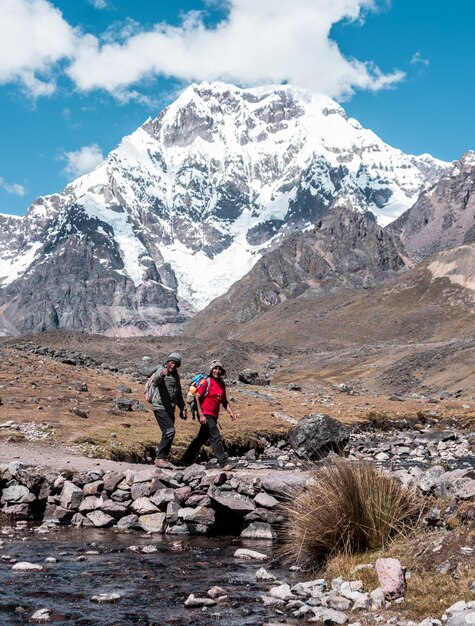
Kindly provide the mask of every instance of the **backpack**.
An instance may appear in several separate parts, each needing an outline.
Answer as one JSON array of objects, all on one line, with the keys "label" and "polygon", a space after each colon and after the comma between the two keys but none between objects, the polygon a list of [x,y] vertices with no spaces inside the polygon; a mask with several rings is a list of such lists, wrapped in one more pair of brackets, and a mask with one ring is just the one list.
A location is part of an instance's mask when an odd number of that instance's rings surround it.
[{"label": "backpack", "polygon": [[154,389],[153,379],[155,374],[155,371],[148,379],[145,385],[144,394],[145,394],[145,398],[148,403],[152,403],[153,399],[153,395]]},{"label": "backpack", "polygon": [[200,384],[205,378],[206,380],[206,387],[205,392],[202,397],[206,397],[208,395],[210,386],[210,378],[203,374],[198,374],[193,377],[193,378],[190,383],[190,387],[194,387],[195,389],[196,390]]}]

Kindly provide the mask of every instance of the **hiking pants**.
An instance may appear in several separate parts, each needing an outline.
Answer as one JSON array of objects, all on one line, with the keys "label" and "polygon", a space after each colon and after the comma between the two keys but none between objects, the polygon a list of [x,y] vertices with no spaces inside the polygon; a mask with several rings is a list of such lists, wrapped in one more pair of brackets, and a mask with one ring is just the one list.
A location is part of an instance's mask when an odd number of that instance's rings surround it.
[{"label": "hiking pants", "polygon": [[163,409],[154,410],[154,415],[162,433],[162,439],[156,451],[156,459],[167,459],[172,445],[175,434],[175,425],[174,427],[175,418],[174,414],[169,413]]},{"label": "hiking pants", "polygon": [[209,439],[210,441],[213,453],[216,457],[220,465],[225,465],[229,455],[226,453],[218,426],[216,417],[204,414],[207,421],[205,425],[201,424],[197,435],[189,445],[182,459],[183,464],[187,465],[193,463],[200,449]]}]

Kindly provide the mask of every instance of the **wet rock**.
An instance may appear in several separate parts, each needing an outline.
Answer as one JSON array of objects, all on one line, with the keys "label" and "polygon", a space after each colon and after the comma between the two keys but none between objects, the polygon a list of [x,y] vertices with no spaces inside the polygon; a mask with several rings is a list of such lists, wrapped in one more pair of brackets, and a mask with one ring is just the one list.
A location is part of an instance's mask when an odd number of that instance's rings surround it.
[{"label": "wet rock", "polygon": [[163,512],[157,512],[152,514],[142,515],[139,518],[139,524],[142,529],[147,532],[154,533],[160,533],[164,532],[165,528],[166,514]]},{"label": "wet rock", "polygon": [[43,608],[36,611],[31,615],[30,619],[37,622],[46,622],[50,620],[51,618],[52,611],[47,608]]},{"label": "wet rock", "polygon": [[270,524],[262,522],[252,522],[248,527],[243,530],[241,534],[241,538],[250,539],[261,539],[272,540],[276,538],[276,533]]},{"label": "wet rock", "polygon": [[269,592],[270,597],[286,601],[293,599],[296,597],[291,591],[289,584],[281,584],[270,589]]},{"label": "wet rock", "polygon": [[94,602],[102,604],[107,603],[114,603],[121,599],[121,595],[118,593],[113,593],[102,593],[91,597],[91,601]]},{"label": "wet rock", "polygon": [[195,596],[194,594],[190,594],[184,603],[185,607],[190,608],[199,608],[213,606],[217,603],[213,598],[208,597],[204,597],[200,598]]},{"label": "wet rock", "polygon": [[25,572],[30,572],[43,571],[43,566],[39,564],[28,562],[17,562],[12,566],[12,570],[16,571]]},{"label": "wet rock", "polygon": [[308,414],[301,419],[289,432],[289,440],[292,447],[298,456],[312,460],[319,460],[332,452],[340,453],[345,448],[349,441],[350,435],[349,430],[341,423],[327,415],[323,414]]},{"label": "wet rock", "polygon": [[268,581],[270,582],[276,580],[276,577],[272,574],[268,572],[265,568],[261,567],[256,573],[256,580],[261,581]]},{"label": "wet rock", "polygon": [[265,560],[269,558],[266,554],[251,550],[242,548],[235,550],[233,557],[248,560],[255,560],[260,561]]}]

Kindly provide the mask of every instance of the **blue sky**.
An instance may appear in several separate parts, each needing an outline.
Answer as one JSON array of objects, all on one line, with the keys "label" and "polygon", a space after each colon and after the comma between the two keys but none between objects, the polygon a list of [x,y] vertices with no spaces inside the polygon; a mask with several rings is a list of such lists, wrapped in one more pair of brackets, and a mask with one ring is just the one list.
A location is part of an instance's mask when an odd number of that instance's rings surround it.
[{"label": "blue sky", "polygon": [[452,0],[451,4],[429,0],[256,0],[0,0],[0,212],[23,215],[36,196],[57,192],[78,175],[92,168],[127,134],[136,129],[149,116],[155,117],[190,82],[202,80],[228,80],[244,86],[285,81],[328,94],[341,102],[348,113],[392,145],[414,154],[428,152],[444,160],[456,159],[475,146],[475,126],[473,121],[475,4],[468,0]]}]

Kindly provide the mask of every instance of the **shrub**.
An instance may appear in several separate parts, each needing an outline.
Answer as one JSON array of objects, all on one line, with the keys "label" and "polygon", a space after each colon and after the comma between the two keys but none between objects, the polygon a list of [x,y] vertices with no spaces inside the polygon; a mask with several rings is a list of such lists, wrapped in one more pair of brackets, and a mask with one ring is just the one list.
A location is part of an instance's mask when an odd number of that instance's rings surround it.
[{"label": "shrub", "polygon": [[393,479],[367,462],[353,462],[343,459],[327,462],[312,472],[310,484],[305,490],[293,496],[284,506],[284,520],[282,529],[284,557],[309,566],[322,558],[340,553],[351,554],[384,547],[393,536],[404,534],[422,518],[423,508],[422,500],[414,491],[403,487]]}]

